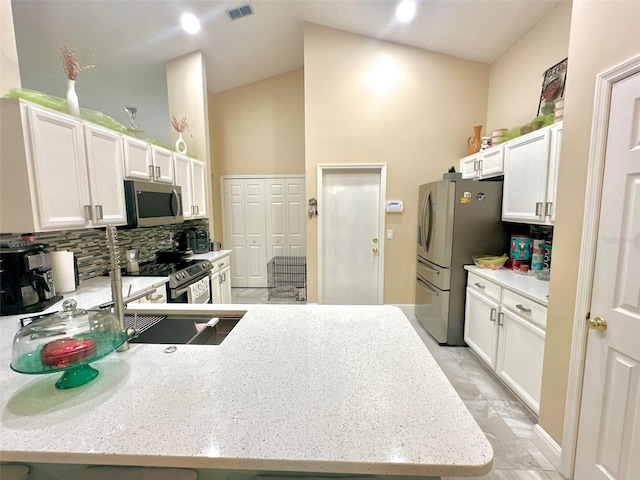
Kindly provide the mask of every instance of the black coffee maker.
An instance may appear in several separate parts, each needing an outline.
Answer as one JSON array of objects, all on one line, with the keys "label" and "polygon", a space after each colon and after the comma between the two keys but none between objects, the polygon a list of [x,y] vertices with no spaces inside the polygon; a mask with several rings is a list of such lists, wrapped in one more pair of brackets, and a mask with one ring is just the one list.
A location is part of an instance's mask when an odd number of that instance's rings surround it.
[{"label": "black coffee maker", "polygon": [[62,296],[56,296],[49,252],[46,244],[28,244],[16,246],[0,246],[0,315],[7,315],[33,313],[42,311],[60,300]]}]

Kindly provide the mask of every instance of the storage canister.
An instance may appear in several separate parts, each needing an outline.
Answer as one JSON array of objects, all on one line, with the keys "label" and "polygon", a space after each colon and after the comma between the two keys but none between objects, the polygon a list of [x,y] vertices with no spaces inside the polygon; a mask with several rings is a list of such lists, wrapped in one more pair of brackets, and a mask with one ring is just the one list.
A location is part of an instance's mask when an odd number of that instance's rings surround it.
[{"label": "storage canister", "polygon": [[515,235],[511,237],[510,257],[515,260],[531,260],[532,247],[533,245],[531,236],[521,235]]}]

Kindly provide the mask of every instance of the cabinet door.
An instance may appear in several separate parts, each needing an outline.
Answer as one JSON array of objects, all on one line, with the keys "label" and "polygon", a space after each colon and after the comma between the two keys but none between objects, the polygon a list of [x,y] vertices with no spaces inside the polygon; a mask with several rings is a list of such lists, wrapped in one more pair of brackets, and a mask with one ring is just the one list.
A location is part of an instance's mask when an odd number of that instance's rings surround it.
[{"label": "cabinet door", "polygon": [[484,150],[479,153],[479,162],[480,178],[489,178],[501,175],[504,173],[503,164],[504,146],[496,146],[488,149]]},{"label": "cabinet door", "polygon": [[545,206],[545,210],[546,224],[551,225],[555,225],[556,198],[557,186],[557,179],[561,149],[562,137],[562,127],[563,123],[559,122],[551,127],[550,132],[551,135],[550,140],[549,167],[547,185],[547,196]]},{"label": "cabinet door", "polygon": [[232,304],[231,295],[231,287],[230,283],[231,275],[231,267],[232,266],[228,265],[220,271],[221,278],[220,287],[220,303],[225,304]]},{"label": "cabinet door", "polygon": [[221,298],[221,285],[220,287],[221,277],[220,272],[216,270],[212,275],[211,280],[211,288],[212,304],[218,304],[222,303]]},{"label": "cabinet door", "polygon": [[197,218],[207,218],[206,191],[206,183],[205,166],[204,162],[193,159],[191,159],[192,183],[192,191],[191,193],[192,203],[195,208],[194,211],[194,216]]},{"label": "cabinet door", "polygon": [[31,161],[33,187],[37,195],[39,224],[42,230],[59,230],[72,227],[88,226],[91,216],[91,212],[88,179],[85,157],[84,134],[81,122],[67,116],[29,106],[28,111],[32,154]]},{"label": "cabinet door", "polygon": [[141,141],[124,136],[125,177],[129,178],[150,181],[153,176],[152,152],[151,145]]},{"label": "cabinet door", "polygon": [[494,370],[496,366],[496,360],[498,335],[497,320],[499,307],[498,303],[485,296],[475,289],[467,286],[466,293],[465,317],[464,340],[484,362]]},{"label": "cabinet door", "polygon": [[265,187],[267,218],[266,224],[268,260],[275,256],[283,256],[288,255],[287,240],[287,226],[288,222],[287,213],[287,208],[286,183],[285,179],[267,179],[265,183]]},{"label": "cabinet door", "polygon": [[545,128],[512,140],[504,145],[504,182],[502,220],[507,221],[539,224],[544,222],[544,211],[546,196],[548,169],[549,141],[549,129]]},{"label": "cabinet door", "polygon": [[515,391],[518,395],[534,412],[538,413],[540,396],[545,338],[545,331],[509,309],[504,308],[500,316],[500,338],[498,350],[498,363],[496,371],[502,380]]},{"label": "cabinet door", "polygon": [[87,155],[87,161],[92,208],[92,219],[94,225],[125,224],[127,220],[123,184],[124,174],[123,141],[122,136],[112,131],[85,124],[85,136]]},{"label": "cabinet door", "polygon": [[463,179],[474,179],[478,177],[478,154],[475,154],[465,157],[460,160],[460,170]]},{"label": "cabinet door", "polygon": [[175,183],[174,164],[174,158],[173,153],[169,150],[155,146],[153,146],[152,149],[153,175],[152,174],[153,181],[161,183],[173,184]]},{"label": "cabinet door", "polygon": [[244,192],[247,263],[247,287],[267,287],[267,274],[266,227],[265,222],[266,210],[264,196],[264,179],[244,179]]},{"label": "cabinet door", "polygon": [[191,219],[194,215],[195,209],[193,208],[192,197],[193,183],[191,169],[191,160],[189,157],[182,155],[174,154],[175,170],[175,181],[176,185],[181,187],[183,213],[184,219]]}]

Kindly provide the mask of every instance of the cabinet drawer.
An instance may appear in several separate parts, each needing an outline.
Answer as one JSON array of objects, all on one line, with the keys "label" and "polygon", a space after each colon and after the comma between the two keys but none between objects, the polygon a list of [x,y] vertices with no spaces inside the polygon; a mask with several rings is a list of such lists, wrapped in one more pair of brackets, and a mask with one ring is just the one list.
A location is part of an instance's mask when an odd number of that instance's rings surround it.
[{"label": "cabinet drawer", "polygon": [[214,262],[213,261],[214,269],[221,270],[226,267],[230,266],[230,261],[229,257],[225,257],[223,258],[218,260]]},{"label": "cabinet drawer", "polygon": [[543,328],[546,328],[547,307],[544,306],[510,290],[505,289],[503,293],[502,302],[503,308],[507,308],[512,312],[534,323]]},{"label": "cabinet drawer", "polygon": [[499,302],[501,295],[501,288],[500,286],[477,275],[473,273],[469,272],[468,275],[468,281],[467,283],[468,287],[476,290],[481,292],[485,295]]}]

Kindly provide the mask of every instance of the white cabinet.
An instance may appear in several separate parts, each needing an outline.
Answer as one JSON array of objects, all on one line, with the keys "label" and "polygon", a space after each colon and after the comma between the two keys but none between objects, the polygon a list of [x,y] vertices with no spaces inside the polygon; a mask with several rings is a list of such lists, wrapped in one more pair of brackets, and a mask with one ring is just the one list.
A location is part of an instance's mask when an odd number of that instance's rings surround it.
[{"label": "white cabinet", "polygon": [[469,272],[465,311],[465,324],[464,337],[465,341],[487,365],[495,369],[497,362],[497,346],[498,336],[497,319],[501,292],[499,287]]},{"label": "white cabinet", "polygon": [[44,231],[81,228],[103,225],[107,223],[126,224],[122,178],[122,136],[114,132],[86,124],[77,118],[13,99],[2,99],[1,108],[2,121],[1,192],[1,212],[2,232],[13,232]]},{"label": "white cabinet", "polygon": [[131,137],[124,137],[125,174],[127,178],[170,184],[174,184],[175,180],[173,161],[173,152],[168,150]]},{"label": "white cabinet", "polygon": [[229,256],[226,256],[213,262],[213,267],[211,281],[212,299],[212,303],[217,304],[231,304],[231,264]]},{"label": "white cabinet", "polygon": [[460,160],[460,170],[463,179],[485,179],[495,177],[503,174],[504,145],[497,145],[466,157]]},{"label": "white cabinet", "polygon": [[562,124],[561,122],[514,139],[504,144],[504,183],[502,221],[552,225],[555,218],[555,202],[557,178],[557,172],[561,141]]},{"label": "white cabinet", "polygon": [[92,212],[91,217],[93,225],[125,224],[127,220],[125,200],[123,190],[124,167],[123,154],[123,139],[121,135],[107,129],[89,125],[85,125],[85,136]]},{"label": "white cabinet", "polygon": [[545,338],[546,316],[547,308],[512,290],[469,272],[468,276],[465,315],[465,341],[474,352],[518,395],[521,400],[537,413],[539,406]]},{"label": "white cabinet", "polygon": [[180,186],[182,190],[182,195],[183,215],[185,219],[206,218],[207,214],[206,201],[206,181],[205,166],[204,162],[200,161],[184,155],[174,154],[175,168],[175,177],[176,185]]}]

